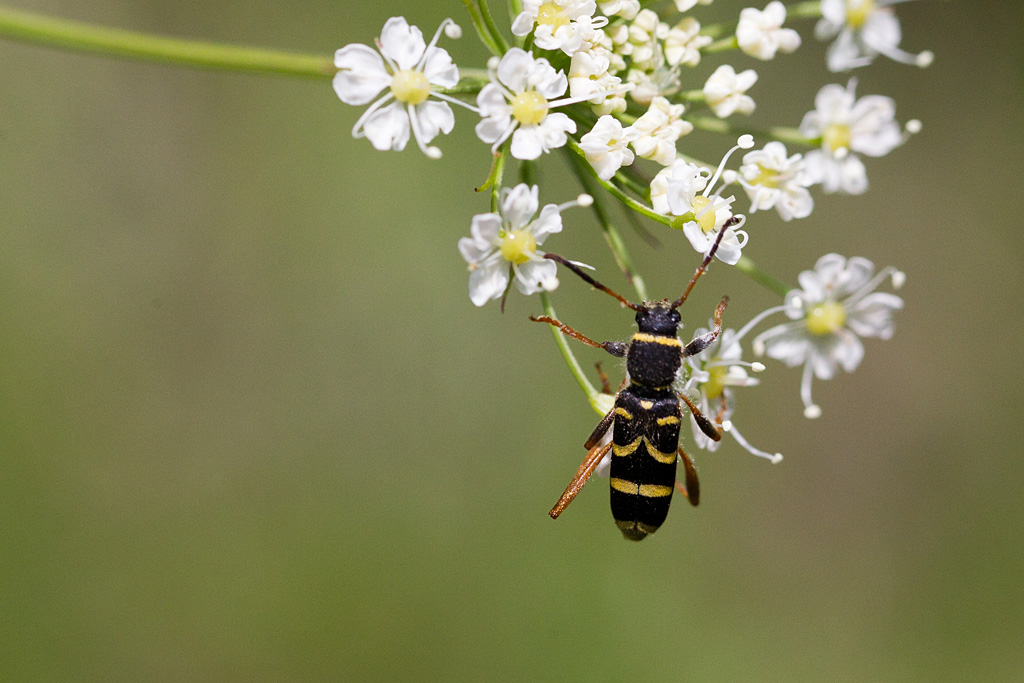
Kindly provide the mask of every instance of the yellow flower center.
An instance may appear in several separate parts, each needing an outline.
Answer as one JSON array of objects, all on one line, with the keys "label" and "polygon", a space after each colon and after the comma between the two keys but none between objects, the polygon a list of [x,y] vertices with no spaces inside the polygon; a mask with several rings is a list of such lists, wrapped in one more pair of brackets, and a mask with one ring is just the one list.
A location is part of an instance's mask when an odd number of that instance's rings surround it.
[{"label": "yellow flower center", "polygon": [[848,316],[842,304],[834,301],[827,301],[811,309],[806,318],[806,327],[811,334],[819,336],[835,333],[843,327]]},{"label": "yellow flower center", "polygon": [[862,0],[858,2],[855,0],[848,6],[847,13],[847,22],[850,27],[857,29],[862,27],[871,13],[875,11],[876,7],[875,0]]},{"label": "yellow flower center", "polygon": [[848,125],[836,124],[831,124],[825,131],[823,135],[823,141],[826,147],[830,149],[833,153],[843,148],[849,149],[852,137],[851,130]]},{"label": "yellow flower center", "polygon": [[549,108],[547,99],[535,91],[525,91],[514,96],[512,100],[513,115],[522,125],[535,125],[541,123],[547,115]]},{"label": "yellow flower center", "polygon": [[695,216],[695,220],[704,233],[710,233],[715,229],[716,223],[716,213],[714,209],[707,209],[702,215],[701,212],[712,203],[710,199],[702,195],[697,195],[692,203],[693,212]]},{"label": "yellow flower center", "polygon": [[569,25],[570,18],[566,10],[553,2],[548,2],[541,5],[538,11],[537,22],[538,25],[550,25],[554,33],[557,29]]},{"label": "yellow flower center", "polygon": [[770,188],[777,188],[779,184],[779,176],[776,171],[766,168],[762,165],[758,164],[760,171],[759,175],[749,182],[753,185],[758,185]]},{"label": "yellow flower center", "polygon": [[[728,373],[728,367],[724,365],[707,368],[707,370],[710,376],[708,380],[702,384],[703,392],[710,401],[719,398],[722,394],[726,385],[725,380]],[[721,360],[716,358],[711,361],[713,362]]]},{"label": "yellow flower center", "polygon": [[411,69],[397,71],[392,78],[390,90],[399,102],[415,105],[422,103],[427,99],[430,93],[430,82],[421,71]]},{"label": "yellow flower center", "polygon": [[503,234],[500,247],[501,254],[506,260],[515,264],[521,264],[529,261],[536,252],[537,244],[535,237],[528,230],[518,230],[508,232]]}]

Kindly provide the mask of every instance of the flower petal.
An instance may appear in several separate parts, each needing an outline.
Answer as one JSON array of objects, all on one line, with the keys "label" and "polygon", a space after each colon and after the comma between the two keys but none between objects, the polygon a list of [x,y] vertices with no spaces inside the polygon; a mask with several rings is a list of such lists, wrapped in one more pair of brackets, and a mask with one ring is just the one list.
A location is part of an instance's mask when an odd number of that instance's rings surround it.
[{"label": "flower petal", "polygon": [[469,282],[469,293],[472,303],[477,306],[483,306],[487,301],[501,297],[508,284],[508,275],[507,262],[499,260],[491,264],[471,272]]},{"label": "flower petal", "polygon": [[393,61],[402,70],[415,68],[426,49],[426,44],[419,28],[408,24],[404,17],[392,17],[386,23],[381,33],[380,40],[380,46],[382,54]]},{"label": "flower petal", "polygon": [[335,65],[339,70],[333,78],[333,88],[343,102],[350,105],[365,105],[391,83],[391,77],[387,72],[380,55],[369,47],[359,44],[352,44],[339,49],[335,54]]},{"label": "flower petal", "polygon": [[459,72],[448,52],[442,48],[434,47],[428,51],[422,70],[430,83],[442,88],[454,88],[459,82]]},{"label": "flower petal", "polygon": [[453,129],[455,121],[454,115],[449,105],[444,102],[426,101],[415,106],[413,110],[416,116],[423,138],[423,143],[427,144],[440,133],[447,134]]},{"label": "flower petal", "polygon": [[410,130],[408,114],[400,103],[395,102],[374,113],[364,122],[363,131],[366,137],[376,149],[384,151],[389,149],[399,151],[404,149],[409,139]]}]

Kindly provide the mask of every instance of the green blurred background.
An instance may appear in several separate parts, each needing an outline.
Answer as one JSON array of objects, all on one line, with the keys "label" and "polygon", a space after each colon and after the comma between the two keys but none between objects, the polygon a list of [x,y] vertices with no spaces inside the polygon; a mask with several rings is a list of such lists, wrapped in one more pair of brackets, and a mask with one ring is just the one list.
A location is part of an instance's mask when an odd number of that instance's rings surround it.
[{"label": "green blurred background", "polygon": [[[760,215],[747,254],[789,282],[827,250],[904,268],[906,305],[892,343],[870,342],[860,370],[814,387],[825,416],[814,422],[801,418],[798,371],[772,364],[759,389],[743,392],[737,422],[754,443],[787,456],[774,467],[729,442],[715,454],[696,453],[705,494],[698,510],[677,501],[664,529],[641,545],[625,542],[610,519],[605,480],[589,486],[557,524],[545,515],[583,456],[580,445],[596,422],[545,330],[525,322],[540,302],[513,294],[506,314],[471,306],[456,242],[487,203],[471,190],[487,175],[488,157],[463,111],[438,163],[416,152],[380,154],[348,133],[361,110],[340,104],[327,82],[206,72],[63,53],[20,44],[0,43],[0,675],[4,680],[543,681],[697,680],[838,681],[1024,680],[1024,547],[1021,277],[1022,58],[1019,3],[974,1],[899,5],[908,50],[934,49],[937,62],[927,71],[881,61],[857,73],[860,94],[894,95],[900,119],[921,118],[925,130],[900,151],[867,163],[872,188],[864,198],[821,197],[812,218],[788,224]],[[370,41],[393,13],[431,30],[446,15],[462,21],[467,37],[446,45],[463,66],[484,63],[460,3],[202,2],[27,0],[20,7],[138,30],[327,54],[346,43]],[[767,65],[733,54],[727,62],[759,70],[757,122],[796,125],[830,75],[806,22],[804,49]],[[564,319],[597,339],[626,337],[631,317],[566,274],[554,301]],[[723,292],[733,297],[726,321],[735,326],[777,300],[737,273],[719,266],[696,289],[684,318],[699,325]],[[660,251],[626,237],[656,296],[676,295],[695,262],[681,235],[663,233]],[[588,212],[573,212],[556,250],[595,265],[608,283],[624,289]],[[561,201],[576,194],[559,157],[542,164],[542,200]],[[699,157],[718,159],[726,140],[696,133],[686,141]],[[739,5],[721,0],[711,10],[734,14]],[[603,357],[583,349],[585,365]]]}]

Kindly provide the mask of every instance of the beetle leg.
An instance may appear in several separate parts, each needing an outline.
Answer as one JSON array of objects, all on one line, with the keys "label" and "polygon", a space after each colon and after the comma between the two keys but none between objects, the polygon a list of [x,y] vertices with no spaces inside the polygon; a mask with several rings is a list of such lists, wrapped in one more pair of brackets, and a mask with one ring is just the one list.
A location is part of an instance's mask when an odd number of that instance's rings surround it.
[{"label": "beetle leg", "polygon": [[587,345],[605,350],[614,356],[621,358],[625,356],[628,345],[622,342],[614,342],[608,341],[599,343],[592,340],[579,332],[559,321],[548,316],[530,316],[529,319],[534,322],[547,323],[557,328],[563,333]]},{"label": "beetle leg", "polygon": [[677,393],[678,397],[686,403],[689,408],[702,432],[714,441],[719,442],[722,437],[721,433],[710,419],[704,415],[698,407],[683,393]]},{"label": "beetle leg", "polygon": [[679,447],[678,452],[683,462],[685,473],[685,488],[676,480],[676,487],[689,501],[694,506],[698,506],[700,493],[699,482],[695,467],[689,456]]},{"label": "beetle leg", "polygon": [[713,317],[713,330],[703,335],[696,337],[685,346],[683,353],[684,357],[697,355],[713,343],[720,333],[722,324],[722,315],[729,301],[728,297],[723,297],[715,310]]},{"label": "beetle leg", "polygon": [[568,506],[587,482],[601,460],[613,448],[610,442],[602,446],[594,446],[589,452],[570,483],[549,513],[552,518],[556,519]]}]

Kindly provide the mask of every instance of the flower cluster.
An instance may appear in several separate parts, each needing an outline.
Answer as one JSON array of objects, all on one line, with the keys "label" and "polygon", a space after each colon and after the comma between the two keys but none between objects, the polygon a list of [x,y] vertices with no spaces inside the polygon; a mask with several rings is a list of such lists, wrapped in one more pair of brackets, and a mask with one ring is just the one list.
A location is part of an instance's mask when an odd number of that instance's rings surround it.
[{"label": "flower cluster", "polygon": [[[544,303],[558,284],[558,262],[580,273],[580,264],[540,250],[549,236],[562,231],[565,208],[592,206],[616,261],[643,300],[649,297],[610,215],[610,201],[681,234],[688,249],[754,277],[785,302],[768,308],[738,330],[726,328],[707,348],[686,358],[676,385],[718,428],[751,453],[778,463],[782,456],[754,448],[735,427],[736,392],[756,385],[764,363],[743,361],[742,341],[768,317],[784,313],[790,320],[753,336],[753,353],[803,370],[802,397],[807,418],[822,413],[811,399],[811,380],[833,378],[838,367],[852,372],[863,358],[863,337],[887,339],[893,332],[892,314],[904,304],[896,295],[874,291],[887,277],[898,288],[903,274],[889,267],[876,274],[869,260],[828,254],[799,276],[799,288],[788,288],[757,267],[748,255],[764,240],[788,239],[788,233],[772,234],[764,213],[773,210],[784,223],[813,216],[816,192],[858,195],[868,190],[866,159],[891,153],[922,127],[916,119],[900,125],[892,98],[879,95],[856,96],[857,80],[822,86],[802,122],[752,131],[731,119],[753,113],[764,64],[797,52],[802,45],[798,22],[816,18],[813,35],[830,43],[825,67],[832,72],[864,67],[879,55],[924,67],[933,60],[930,52],[910,54],[900,49],[901,29],[892,6],[901,0],[825,0],[788,6],[774,0],[761,7],[739,7],[732,23],[702,25],[699,11],[712,0],[676,0],[672,3],[643,3],[638,0],[517,0],[503,29],[484,0],[466,0],[474,28],[491,54],[484,69],[458,69],[438,39],[462,34],[455,22],[444,20],[429,42],[401,16],[388,20],[373,48],[355,43],[336,51],[334,89],[345,104],[368,105],[352,131],[380,150],[404,150],[410,138],[432,159],[442,155],[432,141],[455,128],[454,104],[470,112],[477,138],[487,146],[491,173],[481,188],[490,191],[491,211],[474,216],[458,248],[469,269],[469,297],[477,307],[507,296],[513,285],[524,295],[540,294]],[[554,152],[563,155],[585,191],[574,202],[541,205],[542,187],[534,182],[536,164]],[[693,133],[726,134],[736,143],[715,164],[691,156],[685,139]],[[719,446],[693,423],[697,446],[713,451]],[[728,54],[759,61],[757,71],[721,59]],[[522,183],[504,184],[509,165],[518,164]],[[697,79],[694,68],[708,60],[721,60]],[[574,360],[570,365],[583,387],[590,387]],[[592,405],[604,406],[597,392],[587,389]]]}]

